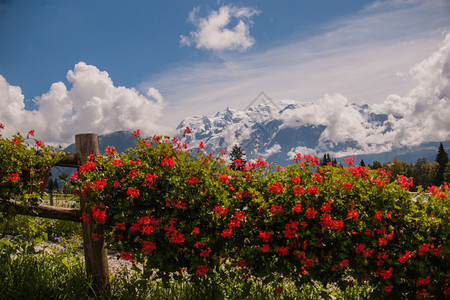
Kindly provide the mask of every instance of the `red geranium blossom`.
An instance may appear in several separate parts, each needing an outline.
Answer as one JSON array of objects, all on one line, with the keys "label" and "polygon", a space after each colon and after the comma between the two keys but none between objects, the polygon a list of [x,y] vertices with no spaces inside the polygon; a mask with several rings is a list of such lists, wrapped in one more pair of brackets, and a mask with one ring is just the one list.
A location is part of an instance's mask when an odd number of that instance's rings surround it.
[{"label": "red geranium blossom", "polygon": [[207,265],[198,265],[196,273],[199,276],[205,276],[207,274],[208,270],[208,269]]}]

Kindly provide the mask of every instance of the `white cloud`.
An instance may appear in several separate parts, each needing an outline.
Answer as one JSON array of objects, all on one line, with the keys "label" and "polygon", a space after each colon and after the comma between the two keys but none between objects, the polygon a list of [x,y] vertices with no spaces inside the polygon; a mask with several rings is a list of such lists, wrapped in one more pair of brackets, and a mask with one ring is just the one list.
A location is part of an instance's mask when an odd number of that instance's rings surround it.
[{"label": "white cloud", "polygon": [[[329,152],[336,156],[341,156],[390,151],[393,147],[414,146],[426,142],[443,141],[450,140],[450,32],[441,44],[438,50],[409,70],[409,74],[414,77],[416,84],[405,96],[394,94],[388,96],[383,103],[373,105],[373,109],[376,113],[388,115],[388,121],[383,125],[374,125],[367,122],[357,106],[351,105],[346,97],[340,94],[327,94],[315,103],[303,104],[300,108],[293,110],[286,110],[279,118],[283,120],[285,127],[296,127],[304,125],[323,125],[327,126],[319,138],[318,152]],[[348,149],[332,152],[333,146],[349,142]],[[297,149],[302,151],[306,151],[309,149]]]},{"label": "white cloud", "polygon": [[[198,28],[194,31],[190,32],[190,37],[180,35],[180,44],[186,46],[190,46],[194,44],[196,48],[202,48],[215,51],[230,50],[246,50],[253,46],[255,42],[254,38],[250,36],[250,32],[251,18],[260,12],[256,10],[248,7],[239,7],[224,5],[217,11],[212,11],[207,18],[198,17],[199,8],[194,8],[189,15],[188,20]],[[229,28],[230,24],[235,18],[237,23],[234,27]]]},{"label": "white cloud", "polygon": [[374,106],[378,111],[401,117],[399,121],[394,121],[392,141],[404,146],[417,144],[428,141],[442,141],[450,139],[450,120],[449,116],[450,108],[450,32],[445,38],[438,50],[433,53],[429,57],[410,69],[410,73],[418,84],[404,96],[393,94],[387,97],[383,103]]},{"label": "white cloud", "polygon": [[274,154],[282,152],[281,151],[281,146],[278,144],[274,144],[271,148],[267,149],[266,150],[264,153],[260,154],[261,157],[266,158],[267,158]]},{"label": "white cloud", "polygon": [[158,90],[149,87],[147,95],[157,101],[152,101],[134,89],[121,86],[114,86],[113,82],[107,72],[101,71],[94,66],[81,62],[76,64],[74,70],[68,70],[67,79],[72,85],[69,91],[63,82],[54,83],[48,92],[36,98],[39,109],[35,111],[25,110],[24,97],[19,87],[9,85],[5,78],[0,75],[0,104],[3,108],[0,112],[0,122],[6,125],[5,135],[9,135],[18,130],[24,133],[31,129],[35,129],[40,138],[47,142],[55,144],[65,144],[73,142],[74,134],[89,132],[100,134],[108,133],[120,130],[133,130],[140,129],[143,134],[169,134],[173,133],[171,129],[157,124],[161,116],[166,103]]},{"label": "white cloud", "polygon": [[[450,20],[448,16],[449,4],[442,0],[432,1],[396,1],[394,6],[391,1],[377,2],[377,6],[370,7],[352,16],[337,20],[315,29],[319,34],[306,38],[293,36],[290,40],[269,49],[246,53],[226,53],[221,55],[221,60],[198,63],[186,62],[154,76],[140,86],[144,89],[154,85],[165,95],[171,114],[163,121],[175,127],[184,117],[197,114],[212,115],[228,106],[237,109],[244,109],[262,90],[275,99],[291,99],[301,102],[313,102],[327,94],[341,93],[351,102],[380,103],[390,94],[406,94],[415,84],[408,72],[409,68],[433,52],[442,40],[443,32],[450,28]],[[406,76],[397,76],[402,73]]]}]

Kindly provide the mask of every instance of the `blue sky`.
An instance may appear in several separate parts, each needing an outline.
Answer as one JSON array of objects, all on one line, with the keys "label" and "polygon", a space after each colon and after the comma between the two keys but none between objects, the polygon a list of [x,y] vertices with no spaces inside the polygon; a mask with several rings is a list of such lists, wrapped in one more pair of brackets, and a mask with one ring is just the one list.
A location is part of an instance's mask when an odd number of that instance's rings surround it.
[{"label": "blue sky", "polygon": [[[302,102],[315,102],[328,93],[341,93],[352,103],[382,104],[391,94],[405,95],[418,84],[410,69],[439,50],[450,27],[450,4],[446,1],[393,0],[379,1],[346,0],[308,1],[196,1],[186,0],[150,1],[146,0],[120,1],[69,1],[65,0],[19,1],[0,0],[0,76],[0,102],[5,109],[0,114],[0,122],[23,131],[32,126],[51,142],[66,142],[78,131],[88,130],[103,133],[121,129],[130,130],[139,127],[149,134],[156,132],[171,133],[182,119],[194,114],[211,115],[227,107],[243,109],[262,91],[274,99],[290,99]],[[44,113],[55,117],[53,121],[45,120]]]}]

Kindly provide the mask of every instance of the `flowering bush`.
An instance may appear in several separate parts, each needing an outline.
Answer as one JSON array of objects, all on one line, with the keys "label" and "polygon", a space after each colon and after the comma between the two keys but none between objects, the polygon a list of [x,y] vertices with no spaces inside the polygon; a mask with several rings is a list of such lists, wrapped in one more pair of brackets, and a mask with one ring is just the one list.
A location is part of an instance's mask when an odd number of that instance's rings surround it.
[{"label": "flowering bush", "polygon": [[[296,164],[274,170],[269,164],[261,159],[249,162],[240,171],[227,168],[221,156],[206,155],[201,147],[197,152],[186,151],[184,142],[166,137],[155,136],[148,139],[138,137],[136,146],[125,153],[117,153],[113,147],[107,147],[105,155],[90,158],[71,179],[78,193],[84,193],[91,206],[91,213],[83,215],[83,221],[106,227],[105,238],[110,246],[121,251],[123,259],[143,262],[148,276],[157,268],[163,277],[177,271],[187,272],[199,278],[207,277],[210,271],[225,263],[233,263],[244,280],[250,275],[265,277],[280,274],[299,282],[319,280],[323,283],[336,282],[343,287],[352,284],[352,280],[369,281],[379,292],[391,297],[414,294],[419,298],[428,295],[446,295],[450,294],[448,237],[449,229],[449,185],[430,188],[430,194],[420,194],[413,200],[407,189],[412,180],[402,177],[391,181],[390,174],[382,170],[371,170],[354,165],[354,159],[346,159],[348,167],[318,166],[318,157],[295,155]],[[78,180],[78,175],[83,175],[84,180]]]},{"label": "flowering bush", "polygon": [[[51,156],[50,153],[55,148],[45,145],[40,140],[34,139],[35,131],[30,129],[25,139],[19,132],[10,139],[2,137],[1,130],[4,129],[4,125],[0,123],[0,187],[1,197],[3,200],[12,199],[35,203],[42,187],[46,188],[46,180],[48,178],[50,167],[54,165],[60,158]],[[32,140],[34,145],[29,145]]]}]

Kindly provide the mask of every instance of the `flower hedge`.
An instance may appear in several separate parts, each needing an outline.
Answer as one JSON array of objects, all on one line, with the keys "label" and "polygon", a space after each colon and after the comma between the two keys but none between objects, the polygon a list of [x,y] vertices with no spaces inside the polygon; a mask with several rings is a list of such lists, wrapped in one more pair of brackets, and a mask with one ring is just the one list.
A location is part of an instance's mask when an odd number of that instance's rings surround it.
[{"label": "flower hedge", "polygon": [[[408,190],[412,179],[403,176],[393,179],[383,170],[371,170],[355,165],[353,158],[346,159],[346,167],[320,166],[317,157],[296,155],[293,164],[284,168],[270,165],[262,159],[249,162],[239,170],[231,170],[225,165],[224,152],[217,156],[205,154],[202,146],[196,151],[186,151],[183,141],[157,136],[145,139],[136,132],[137,140],[136,146],[124,153],[117,153],[113,147],[105,148],[106,155],[92,156],[71,178],[77,194],[83,193],[91,207],[90,214],[83,214],[83,222],[90,222],[105,229],[105,239],[110,247],[121,251],[122,259],[143,262],[144,274],[150,276],[155,268],[162,277],[186,272],[201,280],[222,265],[231,263],[245,281],[250,275],[268,279],[275,275],[289,277],[297,283],[307,282],[313,279],[326,283],[337,282],[344,288],[356,281],[368,281],[378,292],[390,297],[415,295],[419,299],[429,295],[444,297],[450,295],[449,256],[448,238],[449,232],[449,186],[432,187],[425,193],[411,194]],[[93,233],[94,241],[101,238]]]},{"label": "flower hedge", "polygon": [[50,169],[64,154],[60,152],[60,157],[50,155],[54,148],[45,144],[41,141],[35,138],[35,130],[30,130],[24,138],[19,132],[13,135],[11,139],[3,137],[1,131],[6,127],[0,122],[0,199],[5,200],[13,199],[19,201],[30,204],[37,204],[39,198],[47,185]]}]

